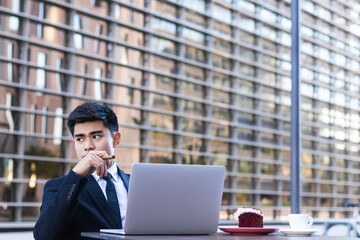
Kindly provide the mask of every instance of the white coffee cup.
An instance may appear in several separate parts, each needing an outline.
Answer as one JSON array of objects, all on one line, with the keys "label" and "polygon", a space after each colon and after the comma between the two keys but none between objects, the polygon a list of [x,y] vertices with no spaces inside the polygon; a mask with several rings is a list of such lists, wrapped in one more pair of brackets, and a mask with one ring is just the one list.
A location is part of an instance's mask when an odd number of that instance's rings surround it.
[{"label": "white coffee cup", "polygon": [[306,230],[310,228],[313,223],[313,218],[307,214],[288,214],[289,223],[292,230]]}]

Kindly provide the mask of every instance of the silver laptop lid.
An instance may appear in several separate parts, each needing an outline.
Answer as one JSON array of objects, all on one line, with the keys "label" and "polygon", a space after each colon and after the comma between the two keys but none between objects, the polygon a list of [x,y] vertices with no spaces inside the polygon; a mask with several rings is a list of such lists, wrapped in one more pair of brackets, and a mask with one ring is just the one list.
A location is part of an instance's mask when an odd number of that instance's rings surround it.
[{"label": "silver laptop lid", "polygon": [[221,166],[193,165],[159,164],[147,164],[141,163],[132,165],[128,198],[128,202],[125,226],[125,234],[211,234],[217,232],[225,173],[225,167]]}]

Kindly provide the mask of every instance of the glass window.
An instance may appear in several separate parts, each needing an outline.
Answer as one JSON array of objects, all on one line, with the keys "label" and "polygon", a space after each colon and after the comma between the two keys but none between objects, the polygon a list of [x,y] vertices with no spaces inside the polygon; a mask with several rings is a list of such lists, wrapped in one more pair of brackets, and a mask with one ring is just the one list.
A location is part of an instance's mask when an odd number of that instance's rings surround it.
[{"label": "glass window", "polygon": [[149,142],[151,146],[167,148],[172,148],[173,146],[173,136],[169,134],[161,132],[158,132],[150,131],[149,136],[150,134],[150,138]]},{"label": "glass window", "polygon": [[255,32],[255,21],[254,19],[245,17],[246,16],[241,16],[239,23],[239,27],[240,26],[245,29],[252,32]]},{"label": "glass window", "polygon": [[226,126],[218,124],[212,124],[212,127],[211,132],[212,136],[221,137],[229,137],[229,130],[228,126]]},{"label": "glass window", "polygon": [[174,129],[173,122],[174,122],[172,116],[156,113],[154,113],[150,112],[149,114],[150,126],[158,128],[166,129],[170,130]]},{"label": "glass window", "polygon": [[160,163],[165,164],[174,163],[174,160],[172,158],[172,153],[168,152],[154,151],[150,151],[150,163]]},{"label": "glass window", "polygon": [[276,30],[273,28],[263,25],[261,28],[261,34],[267,38],[272,40],[276,40],[277,36]]},{"label": "glass window", "polygon": [[269,51],[274,52],[276,53],[278,48],[277,47],[276,43],[274,43],[274,42],[263,39],[262,42],[262,48]]},{"label": "glass window", "polygon": [[314,33],[314,30],[311,28],[306,26],[302,26],[301,31],[302,34],[307,36],[309,37],[313,37]]},{"label": "glass window", "polygon": [[[82,49],[83,47],[83,38],[81,34],[77,33],[73,33],[74,48],[75,47],[77,49]],[[82,29],[82,20],[79,15],[75,14],[73,19],[74,23],[73,27],[75,31],[83,30]]]},{"label": "glass window", "polygon": [[232,53],[231,46],[230,42],[214,37],[214,44],[213,42],[214,49],[219,50],[219,51],[231,54]]},{"label": "glass window", "polygon": [[183,100],[184,104],[184,113],[194,115],[203,116],[204,113],[203,108],[201,103],[194,102],[186,100]]},{"label": "glass window", "polygon": [[176,72],[175,63],[174,61],[167,59],[161,57],[153,56],[152,67],[158,71],[160,71],[166,73],[174,73]]},{"label": "glass window", "polygon": [[301,68],[301,75],[303,79],[309,80],[313,80],[314,78],[314,73],[313,71],[306,68]]},{"label": "glass window", "polygon": [[[319,58],[324,60],[327,61],[330,59],[331,59],[330,51],[329,50],[322,47],[318,47],[317,55]],[[338,55],[344,58],[345,60],[345,57],[340,55]],[[346,62],[342,63],[345,64],[345,63]]]},{"label": "glass window", "polygon": [[[214,55],[213,58],[213,65],[216,67],[221,68],[226,70],[230,70],[231,68],[231,64],[230,59],[225,58],[217,55]],[[247,70],[249,69],[245,70],[248,72]]]},{"label": "glass window", "polygon": [[[183,136],[183,145],[182,149],[194,152],[201,152],[202,143],[202,139],[201,138],[191,137]],[[193,158],[195,156],[190,156],[190,158]]]},{"label": "glass window", "polygon": [[153,19],[153,29],[154,29],[160,32],[160,33],[164,33],[173,36],[175,36],[176,32],[176,26],[175,24],[155,17]]},{"label": "glass window", "polygon": [[261,136],[261,141],[268,143],[274,144],[275,142],[276,144],[276,135],[267,133],[262,133]]},{"label": "glass window", "polygon": [[303,1],[303,8],[308,11],[314,13],[315,13],[315,7],[314,3],[308,0],[304,0],[306,1]]},{"label": "glass window", "polygon": [[179,0],[183,5],[187,7],[196,11],[204,12],[205,10],[205,0],[195,0],[191,1],[185,0]]},{"label": "glass window", "polygon": [[214,72],[213,75],[213,84],[217,86],[228,88],[232,87],[231,86],[231,82],[229,76],[221,74]]},{"label": "glass window", "polygon": [[183,31],[183,36],[185,40],[199,44],[204,44],[205,42],[205,35],[199,32],[188,28],[184,28]]},{"label": "glass window", "polygon": [[263,112],[276,113],[276,104],[271,102],[263,102],[261,106],[261,108]]},{"label": "glass window", "polygon": [[176,10],[175,6],[165,2],[158,0],[155,1],[151,3],[152,6],[155,11],[161,13],[163,15],[168,15],[170,17],[175,17],[176,15]]},{"label": "glass window", "polygon": [[276,129],[277,127],[276,120],[274,119],[269,118],[265,117],[262,117],[262,126],[269,128]]},{"label": "glass window", "polygon": [[[18,81],[17,72],[17,65],[9,61],[10,62],[6,63],[0,62],[0,78],[11,82],[15,81],[17,82]],[[16,52],[17,45],[16,45],[12,42],[8,41],[6,45],[5,43],[4,45],[6,49],[1,55],[5,55],[7,59],[12,60],[10,59],[16,58],[15,52]]]},{"label": "glass window", "polygon": [[229,93],[227,92],[215,89],[213,89],[212,100],[215,102],[227,103],[228,105],[230,102],[230,100]]},{"label": "glass window", "polygon": [[59,107],[55,109],[55,112],[56,116],[54,120],[54,124],[53,133],[54,138],[53,141],[54,145],[60,145],[62,141],[62,137],[63,117],[63,108]]},{"label": "glass window", "polygon": [[265,22],[274,24],[277,23],[277,14],[273,12],[263,8],[261,9],[260,9],[258,13],[261,19]]},{"label": "glass window", "polygon": [[[43,20],[44,18],[44,2],[39,2],[39,8],[38,19]],[[37,25],[37,36],[38,38],[42,38],[43,36],[43,25],[39,23]]]},{"label": "glass window", "polygon": [[322,88],[324,87],[319,87],[318,90],[318,95],[319,99],[324,101],[329,102],[330,100],[330,90],[328,89]]},{"label": "glass window", "polygon": [[263,70],[262,77],[264,79],[262,79],[264,82],[272,84],[274,86],[276,83],[276,74],[274,72],[264,71]]},{"label": "glass window", "polygon": [[[280,40],[283,45],[290,47],[291,45],[291,35],[285,32],[278,33],[279,37],[280,35]],[[276,39],[276,36],[274,36],[275,38],[272,38],[275,40]]]},{"label": "glass window", "polygon": [[248,97],[240,95],[238,98],[239,99],[238,106],[242,108],[246,108],[253,109],[254,107],[254,102],[253,98]]},{"label": "glass window", "polygon": [[114,17],[118,19],[120,22],[125,23],[131,23],[142,27],[144,24],[144,17],[143,13],[137,11],[132,9],[127,8],[118,4],[115,4],[114,7]]},{"label": "glass window", "polygon": [[185,20],[191,23],[201,27],[205,27],[206,25],[206,21],[203,15],[197,13],[191,10],[186,9],[185,12]]},{"label": "glass window", "polygon": [[330,84],[330,76],[325,74],[320,74],[322,73],[318,74],[318,79],[320,82],[324,82],[325,83]]},{"label": "glass window", "polygon": [[171,97],[163,95],[156,94],[150,93],[151,105],[153,108],[165,110],[173,111],[175,106],[174,99]]},{"label": "glass window", "polygon": [[241,74],[248,75],[246,76],[254,77],[255,75],[255,69],[254,67],[250,65],[244,64],[241,63],[239,69]]},{"label": "glass window", "polygon": [[143,46],[143,42],[144,36],[143,38],[143,33],[132,29],[120,26],[116,26],[114,30],[115,38],[121,41],[124,41],[136,46]]},{"label": "glass window", "polygon": [[204,96],[204,89],[202,85],[200,85],[188,82],[185,82],[183,86],[184,95],[185,93],[188,96],[200,98],[203,98]]},{"label": "glass window", "polygon": [[[66,9],[64,8],[59,7],[61,6],[56,6],[49,3],[45,2],[45,5],[44,18],[48,21],[52,23],[59,24],[66,24],[66,16],[67,18]],[[33,3],[38,2],[39,4],[42,2],[34,1]],[[36,7],[35,7],[31,9],[36,9]]]},{"label": "glass window", "polygon": [[96,68],[95,69],[95,73],[94,71],[95,79],[96,79],[94,83],[94,95],[95,99],[99,100],[103,98],[102,91],[102,85],[100,81],[100,80],[102,77],[102,69],[98,67]]},{"label": "glass window", "polygon": [[301,94],[305,96],[312,97],[314,96],[314,86],[306,83],[302,83],[301,86]]},{"label": "glass window", "polygon": [[196,48],[192,47],[185,46],[185,58],[187,58],[187,59],[199,62],[204,62],[205,60],[205,56],[203,51]]},{"label": "glass window", "polygon": [[157,75],[154,76],[155,79],[156,89],[163,90],[171,92],[173,92],[175,91],[175,87],[176,83],[174,79],[168,77]]},{"label": "glass window", "polygon": [[175,53],[175,43],[164,39],[153,36],[151,39],[151,46],[152,50],[162,53],[176,54]]},{"label": "glass window", "polygon": [[254,89],[254,84],[252,82],[244,81],[246,80],[241,80],[239,84],[239,91],[242,93],[249,94],[253,93],[255,88]]},{"label": "glass window", "polygon": [[[240,50],[240,55],[241,59],[245,59],[249,61],[255,61],[255,52],[252,50],[245,48],[241,47]],[[266,57],[265,55],[264,57]]]},{"label": "glass window", "polygon": [[275,160],[275,153],[274,149],[266,148],[261,148],[261,158],[265,159],[274,160]]},{"label": "glass window", "polygon": [[253,153],[255,152],[255,148],[251,146],[242,144],[238,144],[238,150],[241,155],[245,157],[253,157]]},{"label": "glass window", "polygon": [[103,0],[90,0],[92,1],[86,0],[79,0],[77,1],[76,2],[76,6],[86,9],[91,10],[98,12],[98,14],[105,15],[107,14],[107,10],[108,6],[107,7],[108,2]]},{"label": "glass window", "polygon": [[263,86],[262,88],[262,92],[261,96],[265,98],[266,100],[275,101],[275,95],[276,97],[275,89],[273,88],[271,88]]},{"label": "glass window", "polygon": [[186,76],[188,78],[197,80],[201,80],[203,81],[205,76],[204,75],[204,69],[196,67],[190,65],[184,64],[183,70],[184,72],[184,76]]},{"label": "glass window", "polygon": [[318,9],[318,13],[320,17],[321,15],[321,18],[328,20],[331,20],[331,12],[329,10],[322,8],[324,7],[319,7]]},{"label": "glass window", "polygon": [[[101,36],[103,31],[103,26],[104,25],[98,24],[96,26],[96,35]],[[99,53],[99,39],[95,39],[94,42],[94,51],[95,53]]]},{"label": "glass window", "polygon": [[232,36],[232,33],[230,25],[226,24],[222,23],[224,22],[215,21],[214,19],[213,27],[213,31],[214,35],[219,35],[223,37],[228,38]]},{"label": "glass window", "polygon": [[213,141],[215,140],[211,141],[211,151],[212,153],[221,154],[227,154],[228,152],[228,146],[230,146],[226,143],[221,141]]},{"label": "glass window", "polygon": [[[19,18],[14,16],[10,16],[9,19],[9,26],[8,26],[11,31],[18,32],[19,30]],[[12,12],[17,13],[21,12],[20,11],[20,0],[12,0],[11,8]]]},{"label": "glass window", "polygon": [[256,44],[255,37],[253,34],[248,33],[245,31],[240,31],[239,38],[240,38],[239,40],[243,42],[255,45]]},{"label": "glass window", "polygon": [[[15,129],[15,124],[14,120],[13,113],[10,109],[10,107],[14,104],[13,95],[10,91],[3,91],[1,92],[6,92],[5,96],[3,99],[2,104],[6,106],[9,109],[5,111],[2,111],[1,117],[3,125],[2,128],[9,129],[7,130],[14,131]],[[3,147],[3,150],[5,150],[7,148]],[[10,139],[9,142],[10,143],[11,143]],[[0,89],[3,90],[5,89]],[[7,138],[2,138],[5,139]]]},{"label": "glass window", "polygon": [[216,119],[228,120],[228,122],[230,117],[228,109],[217,107],[213,107],[213,115],[212,117]]},{"label": "glass window", "polygon": [[255,13],[256,9],[256,5],[252,3],[247,0],[237,0],[239,1],[235,1],[235,4],[240,8],[243,10],[248,11],[252,13]]},{"label": "glass window", "polygon": [[43,68],[46,64],[46,54],[43,52],[38,52],[37,57],[37,65],[38,67],[36,71],[36,87],[39,89],[43,89],[45,88],[46,78],[46,74],[44,69]]},{"label": "glass window", "polygon": [[[202,123],[202,121],[190,119],[184,118],[182,124],[182,130],[186,132],[198,133],[200,134],[204,133],[203,121]],[[201,142],[199,138],[199,141],[197,141],[195,142],[199,144],[197,146],[201,146]],[[183,137],[183,142],[185,146],[185,138],[187,137]],[[197,150],[200,151],[200,147],[199,148],[195,146],[195,149],[199,149]],[[192,137],[190,138],[190,137],[187,139],[193,139]]]},{"label": "glass window", "polygon": [[271,56],[265,55],[262,58],[263,64],[268,65],[266,66],[276,67],[277,62],[276,58]]},{"label": "glass window", "polygon": [[254,134],[252,130],[247,129],[243,129],[239,128],[238,130],[238,134],[237,138],[240,139],[253,141],[254,139]]},{"label": "glass window", "polygon": [[[281,19],[280,24],[281,22],[282,27],[286,29],[287,30],[291,30],[291,20],[289,18],[281,16],[283,17],[279,18]],[[303,29],[303,26],[302,27]]]},{"label": "glass window", "polygon": [[213,4],[212,7],[212,13],[213,17],[219,20],[224,21],[228,23],[232,22],[231,21],[231,13],[229,9],[226,9],[216,4]]}]

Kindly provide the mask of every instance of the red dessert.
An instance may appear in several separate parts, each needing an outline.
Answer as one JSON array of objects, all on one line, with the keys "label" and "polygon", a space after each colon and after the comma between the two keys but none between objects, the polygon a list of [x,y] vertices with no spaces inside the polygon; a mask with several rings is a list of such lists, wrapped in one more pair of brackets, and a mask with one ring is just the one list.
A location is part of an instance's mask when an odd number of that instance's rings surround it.
[{"label": "red dessert", "polygon": [[239,227],[263,227],[263,214],[260,210],[253,208],[244,207],[242,208],[238,208],[234,215],[236,219],[240,220],[239,221]]}]

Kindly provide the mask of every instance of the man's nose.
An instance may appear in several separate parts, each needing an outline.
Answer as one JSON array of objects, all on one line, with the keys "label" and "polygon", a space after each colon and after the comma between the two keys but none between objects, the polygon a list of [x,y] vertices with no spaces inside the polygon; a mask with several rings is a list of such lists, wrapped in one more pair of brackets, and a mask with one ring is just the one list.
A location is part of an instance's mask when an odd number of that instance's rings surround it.
[{"label": "man's nose", "polygon": [[94,150],[95,146],[93,143],[92,139],[87,139],[89,140],[86,140],[84,147],[86,151]]}]

